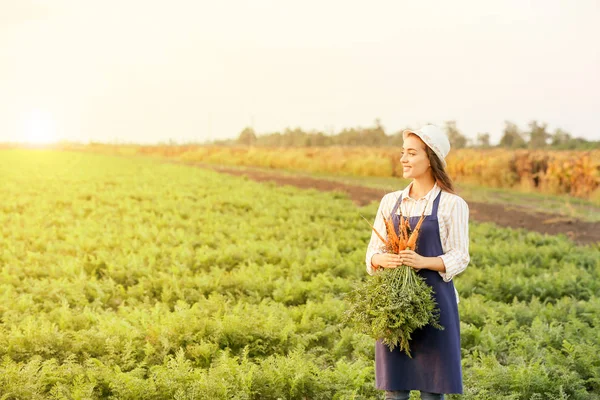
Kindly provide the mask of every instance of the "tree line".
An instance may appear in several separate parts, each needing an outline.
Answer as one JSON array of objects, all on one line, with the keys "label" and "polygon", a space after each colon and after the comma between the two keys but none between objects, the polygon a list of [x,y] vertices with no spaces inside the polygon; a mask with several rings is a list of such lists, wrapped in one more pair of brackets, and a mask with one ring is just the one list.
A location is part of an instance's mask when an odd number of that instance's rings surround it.
[{"label": "tree line", "polygon": [[[380,120],[376,119],[373,126],[365,128],[346,128],[335,134],[330,134],[320,131],[305,131],[299,128],[290,129],[280,132],[257,134],[252,127],[245,127],[236,139],[213,141],[217,145],[238,145],[272,147],[314,147],[337,146],[402,146],[402,131],[387,134]],[[528,129],[523,130],[510,121],[506,121],[502,136],[498,144],[491,146],[489,133],[478,133],[474,139],[466,136],[457,128],[455,121],[446,121],[443,127],[448,135],[452,148],[490,148],[495,147],[515,149],[549,149],[572,150],[586,150],[600,148],[600,141],[592,141],[577,137],[573,137],[570,133],[559,128],[552,132],[548,130],[547,124],[533,120],[529,124]]]}]

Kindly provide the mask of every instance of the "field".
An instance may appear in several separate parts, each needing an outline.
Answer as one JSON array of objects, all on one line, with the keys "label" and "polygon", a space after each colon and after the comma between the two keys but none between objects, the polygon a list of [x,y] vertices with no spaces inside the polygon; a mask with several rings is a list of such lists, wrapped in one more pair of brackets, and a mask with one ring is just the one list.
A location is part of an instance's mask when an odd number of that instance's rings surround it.
[{"label": "field", "polygon": [[[600,150],[578,151],[512,150],[492,148],[488,149],[466,149],[452,150],[447,158],[449,175],[459,184],[468,184],[494,188],[516,189],[522,192],[531,192],[554,195],[567,195],[592,201],[596,206],[600,205]],[[400,147],[377,148],[369,147],[287,147],[283,148],[181,145],[161,146],[115,145],[96,144],[86,145],[66,145],[62,148],[86,151],[130,155],[147,155],[170,158],[182,161],[259,167],[358,177],[401,177]]]},{"label": "field", "polygon": [[[360,215],[373,219],[378,204],[358,208],[345,195],[264,184],[197,168],[159,162],[150,158],[131,158],[63,151],[1,150],[0,185],[3,195],[0,211],[0,399],[380,399],[383,395],[374,389],[374,341],[341,322],[346,305],[343,297],[359,279],[367,279],[363,258],[370,231]],[[459,293],[465,394],[449,399],[600,399],[600,246],[576,246],[564,236],[545,236],[530,232],[471,223],[471,264],[455,281]]]}]

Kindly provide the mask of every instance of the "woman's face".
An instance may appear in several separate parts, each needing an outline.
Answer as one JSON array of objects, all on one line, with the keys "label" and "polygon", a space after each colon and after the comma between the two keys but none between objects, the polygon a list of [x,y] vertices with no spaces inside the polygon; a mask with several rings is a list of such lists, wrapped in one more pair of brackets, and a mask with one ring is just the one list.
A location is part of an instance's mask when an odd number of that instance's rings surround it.
[{"label": "woman's face", "polygon": [[410,133],[404,141],[401,156],[401,161],[403,168],[403,177],[407,179],[413,179],[421,177],[426,173],[430,173],[430,162],[427,156],[425,143],[417,136]]}]

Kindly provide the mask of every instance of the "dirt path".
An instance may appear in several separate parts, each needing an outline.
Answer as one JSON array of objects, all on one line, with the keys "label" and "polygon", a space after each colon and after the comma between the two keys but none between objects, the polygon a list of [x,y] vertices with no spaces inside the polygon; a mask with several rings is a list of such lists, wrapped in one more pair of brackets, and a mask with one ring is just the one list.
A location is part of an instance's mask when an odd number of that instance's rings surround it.
[{"label": "dirt path", "polygon": [[[588,222],[566,217],[553,217],[547,214],[533,212],[513,207],[508,207],[498,204],[472,202],[467,199],[469,206],[471,219],[480,222],[491,222],[501,226],[515,228],[522,228],[552,235],[563,233],[578,243],[585,244],[600,242],[600,222]],[[202,167],[209,168],[219,172],[238,176],[242,175],[256,181],[270,181],[280,185],[290,185],[301,188],[325,191],[341,191],[347,193],[355,203],[362,206],[374,201],[379,202],[383,195],[382,190],[367,187],[345,184],[328,180],[305,177],[283,175],[274,171],[268,172],[253,170],[241,170],[224,167],[204,166],[198,165]]]}]

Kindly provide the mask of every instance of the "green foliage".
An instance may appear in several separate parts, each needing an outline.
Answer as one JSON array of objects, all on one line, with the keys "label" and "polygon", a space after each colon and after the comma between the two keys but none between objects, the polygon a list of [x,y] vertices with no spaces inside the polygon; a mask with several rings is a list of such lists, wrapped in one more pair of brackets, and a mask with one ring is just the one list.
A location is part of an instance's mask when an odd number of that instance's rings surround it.
[{"label": "green foliage", "polygon": [[529,140],[529,147],[535,149],[539,149],[547,147],[547,143],[551,136],[546,130],[548,125],[543,123],[539,124],[535,120],[530,122],[530,131],[528,132]]},{"label": "green foliage", "polygon": [[248,145],[246,146],[252,145],[256,142],[257,138],[255,133],[253,129],[249,127],[246,127],[240,134],[237,140],[237,143],[244,145]]},{"label": "green foliage", "polygon": [[467,139],[458,129],[455,121],[445,121],[445,130],[449,140],[452,149],[459,149],[467,147]]},{"label": "green foliage", "polygon": [[433,289],[411,268],[402,266],[394,269],[385,269],[358,283],[355,289],[351,291],[347,297],[349,308],[346,314],[347,320],[355,323],[361,332],[380,340],[392,350],[397,347],[411,358],[410,347],[411,334],[416,330],[430,324],[438,329],[444,329],[439,323],[439,311],[433,298]]},{"label": "green foliage", "polygon": [[527,143],[524,137],[524,133],[520,131],[517,125],[509,121],[505,121],[505,127],[503,131],[503,134],[500,140],[499,145],[501,147],[517,149],[518,148],[526,148]]},{"label": "green foliage", "polygon": [[[342,196],[258,183],[202,170],[148,160],[61,152],[3,150],[0,157],[0,245],[0,399],[370,399],[382,397],[374,388],[373,339],[343,321],[346,305],[344,297],[358,281],[367,279],[363,257],[370,233],[358,213],[373,218],[378,205],[358,209]],[[454,281],[459,293],[465,394],[448,398],[483,399],[598,399],[600,391],[600,360],[597,349],[600,338],[600,248],[593,246],[576,247],[564,237],[551,237],[483,224],[471,224],[471,265]]]}]

